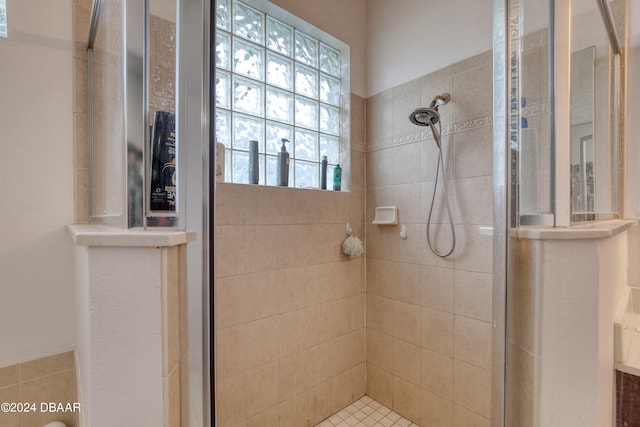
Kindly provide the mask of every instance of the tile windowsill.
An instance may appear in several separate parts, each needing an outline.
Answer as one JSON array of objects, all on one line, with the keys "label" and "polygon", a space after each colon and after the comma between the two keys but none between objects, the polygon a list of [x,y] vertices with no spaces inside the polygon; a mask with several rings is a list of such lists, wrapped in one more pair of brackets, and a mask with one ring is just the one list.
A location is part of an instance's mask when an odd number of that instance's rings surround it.
[{"label": "tile windowsill", "polygon": [[137,229],[121,229],[102,225],[84,224],[74,224],[67,227],[70,235],[77,246],[124,247],[170,247],[185,244],[195,239],[196,236],[194,231],[183,231],[168,229],[155,229],[151,230]]}]

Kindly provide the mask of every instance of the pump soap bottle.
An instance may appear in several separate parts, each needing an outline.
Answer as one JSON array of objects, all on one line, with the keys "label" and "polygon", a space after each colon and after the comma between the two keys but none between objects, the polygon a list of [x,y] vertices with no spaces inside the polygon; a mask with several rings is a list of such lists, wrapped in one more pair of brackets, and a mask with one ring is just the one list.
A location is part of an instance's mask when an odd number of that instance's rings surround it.
[{"label": "pump soap bottle", "polygon": [[277,164],[277,186],[288,186],[289,168],[289,154],[286,150],[286,146],[285,143],[290,141],[282,137],[281,141],[282,143],[280,152],[278,153]]}]

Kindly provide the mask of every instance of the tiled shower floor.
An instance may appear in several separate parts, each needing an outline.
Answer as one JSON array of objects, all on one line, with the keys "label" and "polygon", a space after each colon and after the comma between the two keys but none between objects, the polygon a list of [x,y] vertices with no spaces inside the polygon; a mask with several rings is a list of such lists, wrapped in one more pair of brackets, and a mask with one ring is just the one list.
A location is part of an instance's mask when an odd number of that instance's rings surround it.
[{"label": "tiled shower floor", "polygon": [[365,396],[347,407],[341,410],[327,419],[316,425],[316,427],[395,427],[417,427],[419,426],[402,417],[390,409],[384,406],[367,396]]}]

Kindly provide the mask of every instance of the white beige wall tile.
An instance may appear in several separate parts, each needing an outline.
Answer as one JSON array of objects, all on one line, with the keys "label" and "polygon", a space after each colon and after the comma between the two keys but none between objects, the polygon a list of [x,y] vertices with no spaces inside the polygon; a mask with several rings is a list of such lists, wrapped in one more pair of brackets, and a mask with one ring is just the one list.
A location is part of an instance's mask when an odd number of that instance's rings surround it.
[{"label": "white beige wall tile", "polygon": [[[491,423],[490,419],[481,416],[468,410],[461,406],[455,404],[454,409],[454,425],[458,426],[475,427],[490,427]],[[522,418],[520,422],[526,422]]]},{"label": "white beige wall tile", "polygon": [[169,374],[163,378],[163,394],[165,398],[164,413],[164,425],[167,427],[180,427],[182,418],[181,415],[181,400],[180,396],[181,390],[181,374],[180,367],[176,365],[176,368]]},{"label": "white beige wall tile", "polygon": [[[421,391],[419,422],[423,425],[450,426],[480,423],[488,419],[486,397],[490,384],[490,333],[492,282],[492,237],[479,235],[478,226],[492,224],[492,53],[488,51],[425,76],[418,81],[412,81],[370,98],[368,102],[366,183],[367,261],[367,391],[383,399],[389,399],[382,387],[404,381],[419,387]],[[449,193],[458,246],[451,257],[441,258],[432,253],[426,241],[428,215],[439,153],[429,129],[412,125],[407,117],[413,108],[428,106],[434,96],[446,92],[452,95],[451,103],[440,107],[442,130],[442,144],[446,173],[444,182]],[[434,247],[442,253],[450,248],[452,236],[442,196],[443,179],[440,175],[429,231]],[[407,230],[408,240],[398,239],[399,226],[385,227],[372,225],[375,207],[383,205],[398,206],[400,222]],[[414,347],[417,343],[420,362],[419,378],[409,379]],[[411,405],[398,395],[393,395],[392,408],[405,416]],[[388,367],[390,355],[383,349],[393,340],[393,370]],[[415,325],[415,307],[420,309],[420,325]],[[461,378],[469,377],[471,382],[462,387]],[[414,341],[416,330],[420,335],[420,341]],[[454,405],[465,410],[454,411]]]},{"label": "white beige wall tile", "polygon": [[393,90],[387,90],[371,97],[366,100],[366,135],[368,145],[372,141],[388,137],[392,135],[393,111]]},{"label": "white beige wall tile", "polygon": [[393,376],[388,372],[375,366],[371,363],[367,363],[366,370],[366,394],[383,405],[389,407],[393,407]]},{"label": "white beige wall tile", "polygon": [[352,402],[358,399],[364,395],[366,391],[366,363],[361,363],[356,365],[351,369],[352,391]]},{"label": "white beige wall tile", "polygon": [[15,385],[19,383],[19,364],[8,366],[0,368],[0,388],[9,387],[7,386]]},{"label": "white beige wall tile", "polygon": [[224,379],[217,380],[217,394],[216,405],[219,427],[232,426],[245,420],[247,411],[246,406],[246,397],[248,392],[246,372]]},{"label": "white beige wall tile", "polygon": [[429,213],[431,213],[431,224],[445,224],[448,226],[452,220],[456,222],[458,207],[457,209],[456,190],[457,181],[452,179],[444,181],[449,200],[450,211],[451,215],[451,220],[449,218],[449,214],[446,209],[446,203],[444,198],[445,190],[442,179],[439,179],[435,193],[435,199],[433,195],[435,181],[425,182],[421,183],[421,191],[420,206],[421,208],[420,223],[425,224],[429,223]]},{"label": "white beige wall tile", "polygon": [[415,126],[409,121],[409,115],[417,108],[421,106],[421,79],[418,78],[393,88],[393,101],[392,105],[393,109],[392,132],[393,135],[403,134],[415,130]]},{"label": "white beige wall tile", "polygon": [[431,137],[421,142],[421,168],[420,177],[423,182],[433,182],[436,178],[436,170],[438,173],[438,180],[442,180],[443,175],[447,179],[451,179],[455,177],[454,137],[454,134],[448,132],[445,126],[440,134],[440,138],[444,168],[444,174],[442,168],[441,164],[438,171],[438,161],[440,154],[436,141]]},{"label": "white beige wall tile", "polygon": [[[20,394],[20,386],[17,384],[0,388],[0,402],[22,402]],[[8,427],[21,427],[20,420],[21,414],[17,412],[15,413],[0,411],[0,425]]]},{"label": "white beige wall tile", "polygon": [[248,418],[275,406],[279,402],[278,397],[278,362],[274,361],[253,369],[248,370],[246,374],[247,383],[246,406],[246,414]]},{"label": "white beige wall tile", "polygon": [[[427,226],[426,224],[419,227],[419,235],[416,237],[421,239],[420,248],[422,252],[421,257],[421,263],[425,265],[429,266],[453,269],[454,267],[457,268],[457,264],[453,264],[456,260],[456,253],[462,251],[464,239],[461,239],[460,232],[457,225],[454,229],[456,240],[456,247],[451,256],[445,258],[435,255],[431,250],[428,244],[427,237]],[[453,238],[452,230],[449,223],[432,223],[429,228],[430,232],[431,244],[433,249],[441,253],[448,253],[451,249]]]},{"label": "white beige wall tile", "polygon": [[[77,402],[77,397],[75,375],[73,370],[67,370],[20,383],[20,401],[25,402],[60,402],[64,404]],[[49,422],[54,420],[58,420],[63,422],[70,426],[77,425],[77,413],[69,412],[62,413],[37,412],[30,414],[23,414],[21,417],[21,426],[30,427],[36,427],[44,425]]]},{"label": "white beige wall tile", "polygon": [[422,347],[434,351],[447,355],[453,356],[454,346],[454,314],[431,309],[425,307],[422,311]]},{"label": "white beige wall tile", "polygon": [[447,312],[454,312],[454,301],[457,306],[458,302],[457,299],[454,299],[454,278],[457,273],[454,269],[428,266],[422,266],[422,286],[424,290],[421,304],[426,307]]},{"label": "white beige wall tile", "polygon": [[471,271],[487,273],[492,273],[493,251],[493,241],[491,236],[480,235],[478,231],[478,226],[462,225],[456,225],[455,229],[456,231],[457,247],[454,254],[455,258],[456,268]]},{"label": "white beige wall tile", "polygon": [[394,323],[393,336],[410,343],[420,345],[422,337],[421,331],[422,321],[422,307],[416,304],[407,303],[400,301],[394,301]]},{"label": "white beige wall tile", "polygon": [[414,422],[419,422],[421,417],[421,391],[419,387],[398,377],[394,377],[393,386],[393,401],[398,413],[405,414],[404,417]]},{"label": "white beige wall tile", "polygon": [[459,405],[467,409],[484,417],[489,418],[491,414],[491,393],[486,392],[490,389],[491,379],[490,372],[484,369],[456,360],[454,363],[454,401]]},{"label": "white beige wall tile", "polygon": [[394,342],[393,337],[376,331],[371,329],[367,330],[367,361],[371,364],[388,371],[393,371],[394,349]]},{"label": "white beige wall tile", "polygon": [[419,345],[413,344],[396,338],[393,341],[393,373],[398,377],[419,387],[421,376],[421,349]]},{"label": "white beige wall tile", "polygon": [[487,321],[492,321],[492,275],[488,273],[480,273],[461,270],[455,270],[455,313],[461,315],[472,318]]},{"label": "white beige wall tile", "polygon": [[483,61],[484,63],[467,71],[456,71],[454,79],[454,92],[451,96],[457,101],[454,106],[455,121],[461,121],[471,119],[477,117],[492,115],[493,100],[492,73],[492,68],[489,57],[489,61]]},{"label": "white beige wall tile", "polygon": [[353,398],[353,386],[351,378],[351,369],[348,369],[331,378],[331,413],[334,413],[351,403]]},{"label": "white beige wall tile", "polygon": [[35,359],[31,361],[23,362],[19,364],[20,380],[22,382],[50,375],[62,371],[73,370],[74,366],[74,352],[66,352],[46,357]]},{"label": "white beige wall tile", "polygon": [[458,426],[453,423],[453,404],[452,400],[443,398],[424,389],[422,391],[421,414],[421,425],[427,426],[450,427]]},{"label": "white beige wall tile", "polygon": [[[435,96],[445,93],[453,94],[453,82],[454,66],[448,66],[434,72],[426,75],[421,78],[421,107],[429,107]],[[453,119],[453,109],[451,108],[444,107],[439,110],[442,122],[445,123],[451,123]]]},{"label": "white beige wall tile", "polygon": [[454,355],[455,359],[489,370],[491,366],[491,362],[492,338],[491,334],[492,330],[492,323],[456,315],[454,321]]},{"label": "white beige wall tile", "polygon": [[390,299],[373,295],[367,295],[367,328],[392,336],[393,336],[394,326],[395,322],[394,317],[394,301]]},{"label": "white beige wall tile", "polygon": [[488,176],[482,177],[456,179],[455,184],[455,199],[454,222],[458,224],[473,225],[488,225],[493,223],[493,197],[487,194],[486,189],[491,187],[492,177]]},{"label": "white beige wall tile", "polygon": [[425,390],[442,398],[451,401],[453,400],[453,357],[422,348],[421,383]]},{"label": "white beige wall tile", "polygon": [[493,165],[493,128],[489,126],[487,127],[473,129],[455,134],[455,152],[454,161],[456,178],[463,178],[483,176],[488,176],[492,175]]}]

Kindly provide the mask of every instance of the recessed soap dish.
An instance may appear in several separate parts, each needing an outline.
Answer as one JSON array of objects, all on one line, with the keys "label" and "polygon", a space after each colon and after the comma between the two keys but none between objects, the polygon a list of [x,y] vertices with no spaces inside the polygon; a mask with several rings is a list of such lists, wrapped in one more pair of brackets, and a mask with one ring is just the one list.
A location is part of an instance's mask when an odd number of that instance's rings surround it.
[{"label": "recessed soap dish", "polygon": [[375,216],[372,224],[387,225],[393,225],[398,224],[398,211],[396,206],[387,206],[383,207],[375,207]]}]

